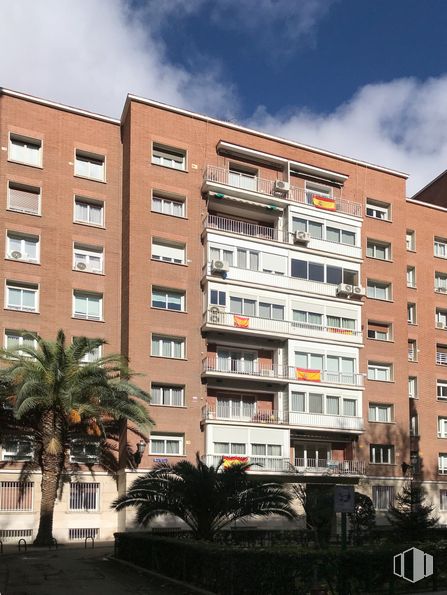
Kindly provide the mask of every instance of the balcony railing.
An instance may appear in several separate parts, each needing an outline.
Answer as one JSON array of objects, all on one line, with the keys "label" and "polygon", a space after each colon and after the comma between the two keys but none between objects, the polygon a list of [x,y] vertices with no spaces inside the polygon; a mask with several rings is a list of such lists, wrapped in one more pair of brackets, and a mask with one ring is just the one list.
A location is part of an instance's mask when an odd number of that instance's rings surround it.
[{"label": "balcony railing", "polygon": [[408,361],[416,361],[416,350],[412,348],[409,348],[408,351]]},{"label": "balcony railing", "polygon": [[[246,456],[242,455],[240,457],[246,458],[248,463],[254,466],[249,471],[260,472],[264,471],[285,472],[295,472],[288,458],[278,457]],[[217,466],[225,456],[223,455],[205,455],[203,458],[208,466]]]},{"label": "balcony railing", "polygon": [[275,410],[263,410],[255,409],[253,404],[251,412],[249,406],[251,403],[247,405],[247,411],[237,412],[231,410],[229,406],[220,406],[214,407],[210,405],[205,405],[202,409],[202,419],[207,420],[218,420],[267,424],[288,424],[288,413]]},{"label": "balcony railing", "polygon": [[252,316],[243,316],[211,308],[203,314],[203,322],[205,325],[222,326],[241,332],[250,331],[260,331],[261,333],[276,334],[282,336],[307,337],[319,337],[332,340],[339,340],[340,342],[359,343],[362,341],[362,334],[360,331],[335,327],[331,327],[301,322],[277,320]]},{"label": "balcony railing", "polygon": [[311,382],[315,384],[321,383],[363,386],[363,374],[352,374],[340,372],[333,372],[325,370],[306,370],[292,366],[271,364],[272,365],[262,365],[258,363],[246,361],[220,359],[212,356],[203,359],[203,373],[218,373],[230,376],[234,375],[259,378],[263,380],[281,380],[299,382]]},{"label": "balcony railing", "polygon": [[437,352],[436,355],[436,364],[441,365],[447,365],[447,353],[439,352]]},{"label": "balcony railing", "polygon": [[[226,186],[267,196],[281,198],[296,203],[306,204],[312,206],[312,193],[308,192],[306,193],[305,189],[291,186],[290,191],[286,194],[279,192],[275,189],[275,181],[254,176],[238,176],[235,172],[231,172],[227,169],[208,164],[204,173],[204,182],[213,183],[219,186]],[[334,197],[335,201],[335,211],[358,217],[362,217],[362,207],[360,204],[337,197]]]},{"label": "balcony railing", "polygon": [[295,461],[295,467],[298,472],[313,474],[344,475],[365,475],[365,463],[362,461],[354,460],[334,461],[336,460],[324,459],[298,458]]},{"label": "balcony railing", "polygon": [[321,414],[302,412],[289,412],[288,417],[289,425],[295,426],[316,427],[321,429],[355,431],[361,432],[363,429],[363,421],[362,417],[349,416],[341,415]]}]

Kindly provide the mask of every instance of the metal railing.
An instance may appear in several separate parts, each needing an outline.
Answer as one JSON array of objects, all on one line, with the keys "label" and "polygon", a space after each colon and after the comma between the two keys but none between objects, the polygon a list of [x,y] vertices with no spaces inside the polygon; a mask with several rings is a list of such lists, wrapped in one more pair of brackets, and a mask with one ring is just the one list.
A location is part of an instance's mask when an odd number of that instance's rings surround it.
[{"label": "metal railing", "polygon": [[[251,471],[260,472],[265,471],[288,472],[293,472],[293,468],[289,459],[281,457],[273,457],[249,456],[241,455],[242,458],[246,459],[249,464],[253,465]],[[206,455],[202,458],[208,466],[217,466],[226,455]]]},{"label": "metal railing", "polygon": [[347,430],[362,431],[364,426],[363,419],[362,417],[330,414],[320,414],[304,412],[288,412],[288,419],[289,425],[295,426],[316,427],[321,429],[342,430]]},{"label": "metal railing", "polygon": [[25,511],[33,511],[33,494],[34,482],[8,481],[0,481],[0,512]]},{"label": "metal railing", "polygon": [[416,361],[416,353],[417,353],[415,349],[411,348],[409,348],[408,351],[408,361]]},{"label": "metal railing", "polygon": [[447,353],[439,352],[437,352],[436,355],[436,364],[443,365],[447,365]]},{"label": "metal railing", "polygon": [[230,409],[230,407],[220,406],[215,407],[208,405],[203,406],[202,411],[202,419],[213,420],[243,421],[252,423],[273,424],[288,424],[288,412],[284,412],[276,410],[265,410],[255,409],[253,403],[253,410],[240,413],[235,412]]},{"label": "metal railing", "polygon": [[[243,176],[224,168],[212,165],[208,165],[205,170],[204,175],[204,181],[214,183],[260,194],[284,199],[296,203],[307,204],[313,207],[312,196],[317,193],[307,191],[303,188],[291,186],[288,193],[278,192],[275,187],[275,180],[266,179],[255,176]],[[340,212],[357,217],[362,217],[362,206],[358,203],[343,199],[339,197],[334,197],[335,201],[335,212]]]},{"label": "metal railing", "polygon": [[69,510],[74,511],[84,510],[87,511],[97,511],[99,508],[99,483],[95,482],[78,482],[70,484],[70,489]]},{"label": "metal railing", "polygon": [[295,467],[299,472],[321,474],[319,473],[339,475],[365,475],[365,464],[363,461],[353,460],[347,460],[339,461],[327,459],[296,458],[294,463]]}]

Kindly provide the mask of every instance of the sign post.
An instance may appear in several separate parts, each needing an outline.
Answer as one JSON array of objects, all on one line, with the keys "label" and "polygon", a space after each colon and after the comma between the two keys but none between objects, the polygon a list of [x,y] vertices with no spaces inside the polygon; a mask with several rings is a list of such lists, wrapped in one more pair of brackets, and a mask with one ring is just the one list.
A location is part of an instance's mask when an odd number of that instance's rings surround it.
[{"label": "sign post", "polygon": [[354,512],[354,486],[335,486],[334,501],[334,510],[341,513],[341,540],[342,550],[346,550],[347,540],[347,513],[351,513]]}]

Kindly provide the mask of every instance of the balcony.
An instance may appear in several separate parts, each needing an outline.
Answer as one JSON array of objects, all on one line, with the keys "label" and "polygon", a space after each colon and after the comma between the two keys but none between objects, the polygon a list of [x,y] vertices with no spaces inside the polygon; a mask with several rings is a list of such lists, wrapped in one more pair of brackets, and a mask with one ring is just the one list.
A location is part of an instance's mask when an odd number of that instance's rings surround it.
[{"label": "balcony", "polygon": [[[254,176],[240,176],[236,173],[224,168],[211,165],[208,165],[204,173],[203,191],[211,191],[220,192],[228,188],[232,193],[242,197],[247,197],[262,203],[267,204],[277,201],[281,204],[289,202],[307,205],[310,208],[315,209],[312,203],[311,196],[302,188],[291,186],[289,192],[285,194],[275,190],[275,181]],[[357,203],[339,198],[335,197],[335,212],[342,213],[356,217],[362,217],[362,206]]]},{"label": "balcony", "polygon": [[316,338],[343,343],[358,344],[362,344],[362,335],[361,331],[340,328],[323,326],[306,323],[280,320],[276,320],[251,316],[242,316],[219,310],[216,306],[205,312],[203,316],[203,326],[204,330],[215,330],[223,328],[234,332],[262,336],[275,336],[287,338],[296,338],[305,337]]},{"label": "balcony", "polygon": [[271,382],[310,382],[317,385],[320,383],[355,386],[363,386],[363,374],[350,374],[339,372],[332,372],[325,370],[306,370],[292,366],[284,365],[275,365],[265,366],[252,362],[242,362],[235,360],[220,359],[212,356],[203,359],[202,364],[202,374],[209,376],[244,377],[251,380],[259,380]]},{"label": "balcony", "polygon": [[[246,459],[249,464],[254,465],[249,471],[254,472],[261,473],[265,471],[269,472],[290,473],[296,472],[291,464],[289,459],[280,457],[241,456],[242,459]],[[208,466],[216,466],[220,464],[225,457],[221,455],[211,455],[209,454],[202,457]]]},{"label": "balcony", "polygon": [[[270,227],[228,218],[217,215],[208,214],[205,218],[203,223],[204,229],[216,230],[258,240],[265,240],[277,243],[289,244],[294,244],[294,233],[280,230]],[[305,247],[325,252],[336,253],[340,256],[347,256],[360,259],[362,258],[361,247],[344,244],[316,238],[311,238],[309,242]]]},{"label": "balcony", "polygon": [[288,421],[290,426],[309,427],[318,428],[322,430],[337,431],[341,431],[363,432],[363,421],[362,417],[347,416],[339,415],[321,414],[302,412],[288,412]]},{"label": "balcony", "polygon": [[356,476],[365,475],[365,464],[363,461],[353,460],[347,460],[339,461],[327,459],[322,459],[298,458],[294,460],[294,465],[297,472],[307,475],[324,475],[347,476]]},{"label": "balcony", "polygon": [[209,405],[205,405],[202,409],[202,420],[209,420],[226,421],[247,423],[276,425],[281,424],[288,424],[288,413],[275,410],[260,410],[254,407],[254,402],[253,405],[253,410],[237,414],[230,409],[230,407],[216,407]]}]

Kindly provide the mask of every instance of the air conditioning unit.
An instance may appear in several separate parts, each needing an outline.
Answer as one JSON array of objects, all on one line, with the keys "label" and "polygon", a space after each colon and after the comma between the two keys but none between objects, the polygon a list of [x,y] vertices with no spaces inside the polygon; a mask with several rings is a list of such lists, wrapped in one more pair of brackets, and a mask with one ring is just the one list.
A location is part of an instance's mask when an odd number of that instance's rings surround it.
[{"label": "air conditioning unit", "polygon": [[15,259],[21,259],[22,257],[22,253],[19,251],[16,250],[11,252],[11,257]]},{"label": "air conditioning unit", "polygon": [[440,329],[444,329],[446,328],[446,324],[443,322],[437,322],[436,324],[436,328]]},{"label": "air conditioning unit", "polygon": [[302,231],[295,231],[294,234],[293,239],[294,243],[307,244],[308,244],[311,238],[310,234],[308,232]]},{"label": "air conditioning unit", "polygon": [[337,286],[336,294],[339,295],[351,295],[353,292],[353,286],[349,284],[341,284]]},{"label": "air conditioning unit", "polygon": [[277,192],[284,193],[288,193],[290,190],[290,183],[286,181],[278,180],[277,179],[274,183],[274,191]]},{"label": "air conditioning unit", "polygon": [[364,287],[360,286],[353,286],[352,295],[360,297],[366,296],[366,292]]},{"label": "air conditioning unit", "polygon": [[223,322],[222,318],[222,314],[226,313],[225,312],[225,309],[217,307],[218,306],[211,306],[209,310],[210,313],[209,320],[212,323],[221,323]]},{"label": "air conditioning unit", "polygon": [[221,260],[213,260],[211,264],[211,269],[212,273],[225,273],[229,271],[229,267],[227,263]]},{"label": "air conditioning unit", "polygon": [[87,267],[87,265],[83,262],[78,262],[76,265],[76,267],[77,269],[82,271],[86,269]]}]

